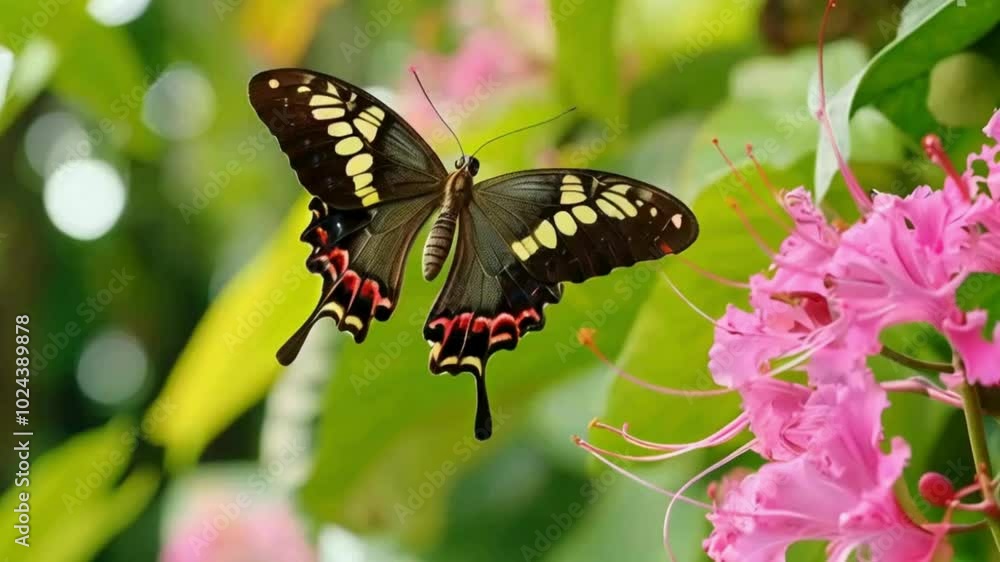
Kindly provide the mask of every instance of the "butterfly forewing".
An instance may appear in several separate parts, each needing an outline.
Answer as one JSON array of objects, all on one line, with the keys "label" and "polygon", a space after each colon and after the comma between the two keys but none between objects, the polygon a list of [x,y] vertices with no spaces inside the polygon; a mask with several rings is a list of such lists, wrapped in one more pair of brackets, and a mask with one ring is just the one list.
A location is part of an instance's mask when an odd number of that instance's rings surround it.
[{"label": "butterfly forewing", "polygon": [[278,141],[305,188],[330,206],[341,209],[364,208],[392,201],[440,191],[446,172],[438,157],[413,129],[387,106],[363,90],[333,77],[300,69],[279,69],[262,72],[251,79],[249,87],[250,101],[258,115]]},{"label": "butterfly forewing", "polygon": [[373,320],[386,320],[397,306],[406,256],[418,231],[440,202],[446,172],[437,156],[407,123],[385,105],[362,89],[332,77],[302,69],[281,69],[262,72],[250,80],[250,102],[286,154],[302,185],[316,197],[309,206],[314,216],[301,237],[313,247],[305,265],[324,278],[319,303],[303,325],[278,352],[279,361],[286,365],[294,359],[312,326],[322,317],[332,317],[340,330],[350,332],[359,343],[365,339]]},{"label": "butterfly forewing", "polygon": [[474,191],[475,201],[506,242],[512,254],[535,278],[549,282],[569,281],[580,282],[595,276],[605,275],[613,269],[683,251],[694,242],[698,234],[697,220],[688,207],[671,195],[643,182],[623,176],[590,170],[554,169],[512,173],[481,182]]}]

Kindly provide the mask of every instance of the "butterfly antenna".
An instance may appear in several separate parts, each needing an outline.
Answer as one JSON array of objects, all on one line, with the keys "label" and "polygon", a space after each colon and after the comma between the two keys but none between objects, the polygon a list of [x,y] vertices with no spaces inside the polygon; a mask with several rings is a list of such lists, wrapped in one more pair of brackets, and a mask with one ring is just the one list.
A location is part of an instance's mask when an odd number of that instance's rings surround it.
[{"label": "butterfly antenna", "polygon": [[552,122],[577,109],[575,106],[567,109],[557,115],[536,123],[513,130],[502,134],[487,141],[474,151],[472,155],[473,157],[486,146],[496,141],[508,136],[536,127]]},{"label": "butterfly antenna", "polygon": [[458,136],[446,121],[431,100],[415,68],[410,66],[410,71],[414,76],[425,98],[439,119],[451,134],[456,141],[463,157],[465,156],[465,153]]}]

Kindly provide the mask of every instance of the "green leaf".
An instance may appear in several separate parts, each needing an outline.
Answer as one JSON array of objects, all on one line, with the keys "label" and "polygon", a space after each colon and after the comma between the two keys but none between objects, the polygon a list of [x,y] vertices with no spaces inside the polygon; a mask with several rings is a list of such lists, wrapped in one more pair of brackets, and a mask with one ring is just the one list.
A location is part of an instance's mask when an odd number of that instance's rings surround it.
[{"label": "green leaf", "polygon": [[177,414],[151,425],[150,439],[166,447],[168,467],[178,468],[195,461],[208,443],[242,413],[262,398],[281,370],[274,354],[287,337],[298,327],[305,315],[314,306],[319,284],[318,277],[311,275],[302,264],[308,250],[297,237],[307,221],[303,213],[308,198],[303,197],[294,207],[288,218],[267,247],[226,286],[206,312],[171,372],[163,389],[150,411],[156,413],[158,405],[176,409]]},{"label": "green leaf", "polygon": [[[650,383],[679,389],[700,390],[716,388],[707,369],[708,354],[713,338],[713,326],[682,301],[662,279],[656,285],[628,337],[627,345],[618,362],[624,370]],[[701,227],[701,237],[682,257],[724,277],[744,282],[752,274],[763,270],[769,260],[725,201],[728,196],[734,196],[757,230],[775,246],[785,233],[762,208],[747,197],[743,188],[728,178],[704,191],[693,206]],[[738,412],[738,398],[735,394],[695,399],[663,395],[617,378],[611,385],[601,420],[615,426],[627,423],[635,434],[645,439],[681,442],[703,438],[735,417]],[[670,279],[693,303],[714,318],[720,317],[729,303],[746,303],[748,291],[709,280],[674,258],[664,261]],[[592,429],[589,437],[599,446],[618,451],[639,452],[636,448],[628,447],[619,437],[598,429]],[[770,176],[781,185],[797,176],[772,169]],[[603,347],[606,331],[598,334],[598,344]],[[784,213],[772,204],[772,213]],[[797,175],[801,177],[805,168],[801,165]]]},{"label": "green leaf", "polygon": [[[883,49],[834,96],[829,99],[828,111],[838,145],[845,159],[851,155],[849,128],[850,117],[861,107],[876,103],[888,118],[910,134],[915,134],[900,124],[913,119],[925,119],[920,113],[928,113],[925,103],[922,107],[918,102],[925,91],[922,84],[938,61],[967,47],[991,30],[1000,20],[1000,0],[986,0],[982,2],[959,3],[954,0],[938,0],[931,2],[912,2],[905,13],[895,39]],[[814,183],[816,198],[822,200],[838,170],[832,147],[824,135],[819,139]],[[896,95],[904,96],[904,101],[896,100],[881,104],[884,99],[892,99]],[[896,113],[907,108],[910,113]]]},{"label": "green leaf", "polygon": [[35,98],[50,79],[53,90],[68,104],[78,104],[94,121],[90,137],[123,145],[133,156],[149,159],[155,156],[160,142],[141,122],[142,96],[156,76],[152,69],[145,69],[131,40],[124,28],[110,28],[95,21],[86,11],[86,0],[73,0],[45,5],[34,2],[11,2],[4,6],[4,15],[0,20],[0,39],[17,54],[15,76],[11,86],[12,100],[3,106],[0,116],[0,131],[10,125],[19,113]]},{"label": "green leaf", "polygon": [[91,560],[110,539],[136,519],[155,494],[160,478],[159,470],[144,468],[133,470],[121,483],[116,485],[128,465],[136,442],[137,428],[125,422],[115,421],[104,427],[80,434],[45,454],[33,443],[31,462],[30,485],[26,487],[10,487],[0,501],[4,513],[11,516],[21,503],[20,493],[30,493],[30,548],[25,548],[13,542],[19,535],[12,525],[5,525],[3,542],[0,546],[0,559],[46,562],[55,560],[69,562]]},{"label": "green leaf", "polygon": [[988,315],[987,321],[983,331],[984,337],[991,340],[995,325],[1000,317],[1000,276],[992,273],[974,273],[965,280],[956,292],[956,302],[960,309],[967,312],[978,309],[986,310]]},{"label": "green leaf", "polygon": [[[697,193],[702,187],[716,182],[730,173],[730,169],[711,143],[717,137],[738,168],[752,172],[751,162],[744,153],[744,145],[751,144],[758,160],[774,168],[787,169],[812,153],[819,129],[808,104],[810,81],[815,72],[815,49],[807,48],[782,56],[763,56],[750,59],[735,68],[730,79],[730,98],[718,106],[703,122],[690,144],[679,184],[684,193]],[[832,43],[827,51],[834,81],[849,75],[864,64],[865,54],[864,48],[851,40]],[[863,125],[873,131],[865,136],[876,136],[889,145],[884,151],[898,152],[898,140],[887,123],[868,120]]]},{"label": "green leaf", "polygon": [[431,377],[426,370],[428,348],[419,334],[441,283],[423,283],[419,266],[419,252],[412,253],[399,306],[390,320],[371,331],[364,345],[343,347],[326,392],[316,467],[301,496],[306,508],[320,520],[338,523],[357,531],[397,531],[412,541],[429,541],[441,529],[446,497],[458,476],[499,449],[521,424],[531,420],[530,400],[542,390],[591,370],[597,361],[576,339],[580,327],[598,328],[605,335],[602,342],[610,353],[617,353],[654,279],[653,268],[638,266],[615,272],[609,276],[566,287],[562,302],[546,309],[546,328],[525,338],[514,353],[499,353],[491,359],[487,380],[494,413],[494,437],[482,444],[471,437],[475,403],[473,377]]},{"label": "green leaf", "polygon": [[617,2],[608,1],[589,4],[583,7],[575,3],[562,0],[551,0],[550,8],[556,31],[556,69],[559,82],[566,98],[585,112],[598,118],[613,119],[621,115],[622,103],[617,55],[614,42],[614,32]]}]

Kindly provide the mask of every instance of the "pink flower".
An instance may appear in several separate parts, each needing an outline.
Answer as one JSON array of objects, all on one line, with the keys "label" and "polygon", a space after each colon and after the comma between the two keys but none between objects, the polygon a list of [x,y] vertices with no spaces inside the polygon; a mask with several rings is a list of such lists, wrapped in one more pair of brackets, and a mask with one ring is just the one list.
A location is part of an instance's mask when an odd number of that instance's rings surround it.
[{"label": "pink flower", "polygon": [[872,384],[865,387],[824,387],[813,398],[828,408],[825,424],[818,425],[804,454],[783,462],[771,462],[716,497],[713,512],[708,516],[715,528],[703,545],[710,557],[719,562],[774,562],[783,560],[787,548],[797,541],[819,539],[828,541],[829,560],[845,561],[852,552],[866,552],[873,562],[911,562],[930,561],[938,549],[935,537],[912,522],[898,505],[892,489],[909,457],[909,448],[901,438],[894,439],[889,454],[881,452],[881,413],[888,405],[884,391]]},{"label": "pink flower", "polygon": [[983,310],[977,310],[967,313],[963,323],[949,320],[944,323],[944,332],[962,359],[965,379],[972,383],[992,386],[1000,384],[1000,324],[995,325],[990,342],[984,338],[983,334],[987,319],[987,312]]},{"label": "pink flower", "polygon": [[289,506],[281,501],[256,497],[248,505],[240,499],[255,496],[237,488],[228,488],[219,493],[195,494],[183,509],[184,513],[172,525],[160,556],[160,562],[272,562],[278,560],[285,562],[315,562],[316,555],[299,521]]}]

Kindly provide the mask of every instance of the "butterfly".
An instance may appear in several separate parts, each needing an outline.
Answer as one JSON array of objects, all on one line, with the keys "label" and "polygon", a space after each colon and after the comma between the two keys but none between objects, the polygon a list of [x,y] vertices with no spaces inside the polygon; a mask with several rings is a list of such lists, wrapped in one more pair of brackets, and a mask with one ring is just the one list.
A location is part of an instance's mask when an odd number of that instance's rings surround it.
[{"label": "butterfly", "polygon": [[454,245],[454,259],[424,327],[423,335],[430,345],[429,370],[435,374],[473,373],[478,394],[474,436],[483,441],[493,433],[485,376],[488,359],[498,350],[513,350],[526,333],[544,328],[544,306],[560,301],[564,282],[578,283],[617,268],[682,252],[696,240],[699,226],[693,212],[677,198],[649,184],[625,176],[596,170],[559,168],[518,171],[475,183],[480,164],[475,155],[459,157],[451,173],[417,132],[393,110],[364,90],[337,78],[304,69],[274,69],[255,75],[249,83],[250,104],[278,141],[302,185],[314,196],[308,207],[313,217],[300,238],[313,247],[305,266],[323,278],[319,302],[302,325],[277,352],[277,361],[286,366],[294,360],[314,323],[328,316],[359,343],[365,340],[374,320],[387,321],[398,305],[406,256],[425,223],[437,213],[423,247],[423,277],[429,281],[439,275]]}]

